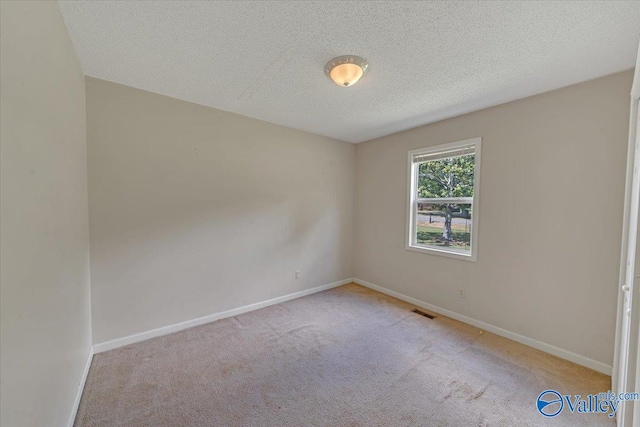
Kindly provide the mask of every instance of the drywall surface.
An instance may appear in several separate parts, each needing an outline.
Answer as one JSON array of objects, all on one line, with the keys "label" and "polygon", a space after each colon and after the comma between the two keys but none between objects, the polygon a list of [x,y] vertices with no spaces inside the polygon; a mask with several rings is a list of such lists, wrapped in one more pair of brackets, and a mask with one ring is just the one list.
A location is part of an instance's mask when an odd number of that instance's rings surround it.
[{"label": "drywall surface", "polygon": [[[356,150],[355,277],[487,323],[567,350],[608,365],[612,363],[628,130],[629,102],[632,72],[624,72],[443,121],[358,145]],[[483,137],[478,248],[478,263],[404,250],[407,211],[407,151],[473,137]],[[466,297],[458,296],[462,288]]]},{"label": "drywall surface", "polygon": [[[352,225],[355,147],[351,144],[271,124],[108,82],[86,78],[87,108],[93,328],[95,344],[239,307],[352,277]],[[295,270],[300,270],[300,279],[295,278]]]},{"label": "drywall surface", "polygon": [[86,134],[84,78],[55,2],[4,2],[0,4],[1,28],[1,117],[1,204],[1,287],[1,421],[1,426],[63,426],[68,422],[91,346]]}]

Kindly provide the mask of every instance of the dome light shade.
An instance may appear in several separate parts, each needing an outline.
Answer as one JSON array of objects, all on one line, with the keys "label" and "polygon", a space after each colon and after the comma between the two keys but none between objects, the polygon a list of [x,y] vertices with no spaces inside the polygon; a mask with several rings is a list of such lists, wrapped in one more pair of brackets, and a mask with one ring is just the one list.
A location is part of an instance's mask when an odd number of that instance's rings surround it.
[{"label": "dome light shade", "polygon": [[344,56],[338,57],[330,61],[325,67],[325,73],[338,85],[344,87],[349,87],[356,83],[367,71],[369,66],[366,60],[360,57],[352,55],[348,55]]}]

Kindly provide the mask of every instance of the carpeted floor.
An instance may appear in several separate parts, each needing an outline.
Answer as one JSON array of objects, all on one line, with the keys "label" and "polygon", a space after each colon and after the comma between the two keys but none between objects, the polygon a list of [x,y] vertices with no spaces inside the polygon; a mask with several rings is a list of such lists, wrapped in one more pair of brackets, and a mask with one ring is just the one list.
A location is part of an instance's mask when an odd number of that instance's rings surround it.
[{"label": "carpeted floor", "polygon": [[76,426],[279,426],[527,426],[614,425],[605,415],[563,413],[549,420],[538,413],[535,406],[537,396],[545,389],[555,389],[563,393],[584,395],[610,390],[609,377],[533,349],[442,316],[432,320],[411,312],[414,306],[354,284],[344,286],[270,307],[96,355],[93,360],[76,421]]}]

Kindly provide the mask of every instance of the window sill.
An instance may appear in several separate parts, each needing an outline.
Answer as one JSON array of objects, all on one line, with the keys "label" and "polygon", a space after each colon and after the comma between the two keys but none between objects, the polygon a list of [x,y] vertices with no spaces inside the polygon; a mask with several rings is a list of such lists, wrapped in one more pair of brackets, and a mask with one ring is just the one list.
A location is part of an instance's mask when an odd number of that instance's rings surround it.
[{"label": "window sill", "polygon": [[475,253],[471,254],[466,254],[452,250],[439,249],[407,244],[405,247],[406,250],[427,254],[441,256],[461,260],[473,262],[477,262],[477,257]]}]

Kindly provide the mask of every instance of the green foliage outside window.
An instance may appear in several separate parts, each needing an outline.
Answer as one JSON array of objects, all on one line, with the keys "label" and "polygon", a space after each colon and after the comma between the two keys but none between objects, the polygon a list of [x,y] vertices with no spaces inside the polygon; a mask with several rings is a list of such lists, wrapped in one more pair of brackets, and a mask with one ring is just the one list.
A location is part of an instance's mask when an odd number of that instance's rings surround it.
[{"label": "green foliage outside window", "polygon": [[[429,161],[419,164],[417,198],[446,198],[473,197],[474,187],[474,172],[475,154]],[[471,212],[462,205],[449,203],[439,204],[435,201],[430,201],[431,208],[438,210],[445,219],[442,236],[438,241],[446,246],[457,246],[456,237],[452,231],[452,217],[471,218]],[[463,239],[467,244],[469,239],[468,235]]]}]

